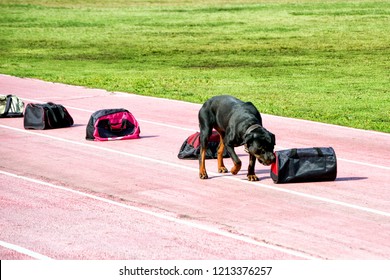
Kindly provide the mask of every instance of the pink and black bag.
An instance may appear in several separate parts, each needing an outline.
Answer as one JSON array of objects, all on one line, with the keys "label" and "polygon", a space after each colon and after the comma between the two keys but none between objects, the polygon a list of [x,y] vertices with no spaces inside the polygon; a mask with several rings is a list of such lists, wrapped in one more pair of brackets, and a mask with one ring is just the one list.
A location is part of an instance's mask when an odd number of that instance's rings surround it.
[{"label": "pink and black bag", "polygon": [[134,116],[126,109],[120,108],[122,109],[105,109],[94,112],[91,116],[86,129],[86,140],[102,141],[119,140],[135,139],[140,137],[140,128],[138,123]]}]

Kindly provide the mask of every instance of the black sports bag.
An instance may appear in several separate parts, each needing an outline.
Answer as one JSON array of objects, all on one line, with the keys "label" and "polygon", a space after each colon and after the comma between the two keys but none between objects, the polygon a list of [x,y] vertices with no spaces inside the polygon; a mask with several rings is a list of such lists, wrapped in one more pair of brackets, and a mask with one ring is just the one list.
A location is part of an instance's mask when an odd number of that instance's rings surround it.
[{"label": "black sports bag", "polygon": [[[200,154],[200,132],[196,132],[188,137],[183,143],[179,151],[178,156],[179,159],[198,159]],[[210,135],[208,146],[206,152],[206,159],[213,159],[217,158],[217,153],[220,142],[220,137],[217,131],[213,131],[211,137]],[[230,157],[225,148],[223,155],[224,158]]]},{"label": "black sports bag", "polygon": [[335,151],[330,147],[315,147],[313,148],[308,148],[292,149],[277,151],[275,152],[276,160],[271,166],[271,170],[270,174],[275,184],[276,183],[310,182],[317,181],[332,181],[336,179],[337,173],[337,163]]},{"label": "black sports bag", "polygon": [[26,105],[24,116],[24,129],[35,129],[39,130],[59,128],[69,127],[73,125],[74,123],[73,119],[64,106],[50,102],[43,104],[36,104],[30,103]]}]

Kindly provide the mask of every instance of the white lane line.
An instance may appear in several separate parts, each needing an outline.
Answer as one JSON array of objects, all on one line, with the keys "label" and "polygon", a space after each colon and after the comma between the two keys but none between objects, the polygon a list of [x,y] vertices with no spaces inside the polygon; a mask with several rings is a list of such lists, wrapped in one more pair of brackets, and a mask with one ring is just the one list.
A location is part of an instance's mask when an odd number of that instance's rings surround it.
[{"label": "white lane line", "polygon": [[[138,121],[155,125],[177,129],[187,131],[189,131],[193,133],[197,131],[196,129],[172,125],[167,124],[143,119],[139,119],[137,118]],[[343,161],[354,164],[383,169],[386,170],[390,170],[390,167],[386,166],[379,165],[363,162],[352,160],[337,157],[337,160],[342,161]],[[91,113],[95,112],[96,111],[85,109],[69,106],[66,105],[66,109],[67,108],[79,111]],[[33,99],[21,98],[24,100],[31,102],[44,102],[41,100],[37,100]],[[280,150],[284,149],[288,149],[288,148],[277,146]],[[314,123],[316,122],[309,121],[308,122]],[[324,124],[326,125],[333,126],[329,124],[328,124]],[[298,120],[301,121],[307,121],[305,120]],[[385,135],[387,134],[383,133],[381,133]]]},{"label": "white lane line", "polygon": [[[265,248],[291,255],[297,257],[310,260],[318,259],[310,255],[297,251],[266,243],[257,241],[248,237],[243,236],[235,234],[222,230],[205,225],[184,220],[162,214],[134,206],[129,205],[86,193],[50,183],[27,177],[4,171],[0,170],[0,174],[7,176],[12,177],[45,186],[59,190],[69,192],[75,194],[112,205],[138,212],[161,219],[176,223],[207,232],[215,234],[232,239],[238,241]],[[45,257],[44,256],[38,254],[37,256]]]},{"label": "white lane line", "polygon": [[339,125],[314,121],[296,118],[292,118],[281,116],[273,115],[262,113],[262,115],[265,115],[274,118],[276,118],[288,120],[293,120],[299,122],[306,123],[314,125],[319,125],[327,127],[331,127],[349,130],[362,133],[373,134],[381,136],[385,136],[390,137],[390,134],[385,132],[375,131],[371,130],[367,130],[356,128]]},{"label": "white lane line", "polygon": [[[371,208],[361,206],[332,199],[327,198],[309,194],[281,188],[276,187],[260,183],[255,183],[255,184],[271,190],[282,192],[297,196],[315,200],[344,207],[349,208],[382,216],[389,217],[390,217],[390,212],[383,211]],[[248,184],[252,184],[254,183],[247,180],[243,180],[236,177],[228,176],[227,179],[229,179],[237,181]]]},{"label": "white lane line", "polygon": [[[366,207],[356,205],[336,200],[308,194],[291,190],[268,185],[256,182],[256,183],[241,179],[236,177],[230,176],[223,176],[223,174],[211,172],[207,172],[214,177],[219,177],[223,178],[227,180],[233,180],[240,183],[249,184],[252,186],[260,186],[274,191],[286,193],[297,196],[311,199],[336,205],[349,208],[374,214],[383,216],[390,217],[390,213],[383,211]],[[111,153],[120,154],[120,155],[139,159],[180,169],[184,169],[196,172],[199,172],[198,168],[186,166],[184,165],[156,159],[117,150],[108,148],[102,146],[89,144],[84,142],[79,142],[49,135],[12,127],[0,125],[0,127],[12,130],[23,133],[37,136],[51,139],[63,142],[81,146],[99,150]]]},{"label": "white lane line", "polygon": [[31,257],[40,260],[52,260],[52,258],[46,256],[32,251],[30,250],[17,245],[16,245],[3,241],[0,240],[0,246],[17,252]]},{"label": "white lane line", "polygon": [[167,127],[181,130],[190,131],[191,133],[195,133],[196,131],[195,129],[182,127],[173,125],[170,125],[162,123],[140,119],[140,122],[153,124],[155,125]]},{"label": "white lane line", "polygon": [[337,160],[341,160],[346,162],[355,164],[359,165],[363,165],[365,166],[377,168],[386,170],[390,170],[390,167],[379,165],[368,163],[361,162],[353,160],[346,159],[342,158],[338,158],[336,153]]}]

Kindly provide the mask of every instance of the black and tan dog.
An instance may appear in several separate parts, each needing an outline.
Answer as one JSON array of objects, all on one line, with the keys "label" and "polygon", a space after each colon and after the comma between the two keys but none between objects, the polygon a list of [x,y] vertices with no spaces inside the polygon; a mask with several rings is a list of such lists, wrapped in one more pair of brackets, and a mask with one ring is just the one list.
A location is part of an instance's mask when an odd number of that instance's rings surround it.
[{"label": "black and tan dog", "polygon": [[231,174],[237,174],[241,168],[241,162],[234,150],[234,148],[245,144],[245,151],[249,153],[249,163],[247,176],[249,181],[257,181],[259,180],[255,173],[255,165],[256,159],[264,165],[270,165],[275,159],[274,153],[275,137],[272,133],[266,130],[262,125],[262,120],[260,114],[254,105],[250,102],[244,102],[232,96],[224,95],[214,97],[205,102],[199,112],[200,139],[201,147],[199,167],[199,175],[201,179],[208,179],[205,164],[205,157],[208,143],[208,139],[212,132],[213,128],[220,134],[220,144],[217,157],[219,173],[227,173],[228,171],[223,162],[223,152],[225,147],[233,161],[234,165],[231,170]]}]

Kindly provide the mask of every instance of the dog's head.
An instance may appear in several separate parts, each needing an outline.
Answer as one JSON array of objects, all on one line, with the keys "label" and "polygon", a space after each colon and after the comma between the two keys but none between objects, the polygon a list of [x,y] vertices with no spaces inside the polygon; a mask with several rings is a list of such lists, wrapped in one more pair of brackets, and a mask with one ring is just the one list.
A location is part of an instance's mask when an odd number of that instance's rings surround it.
[{"label": "dog's head", "polygon": [[244,138],[245,147],[245,151],[252,155],[256,157],[259,162],[264,165],[271,165],[275,160],[274,150],[275,142],[275,135],[268,131],[264,127],[257,125],[249,128],[246,132]]}]

